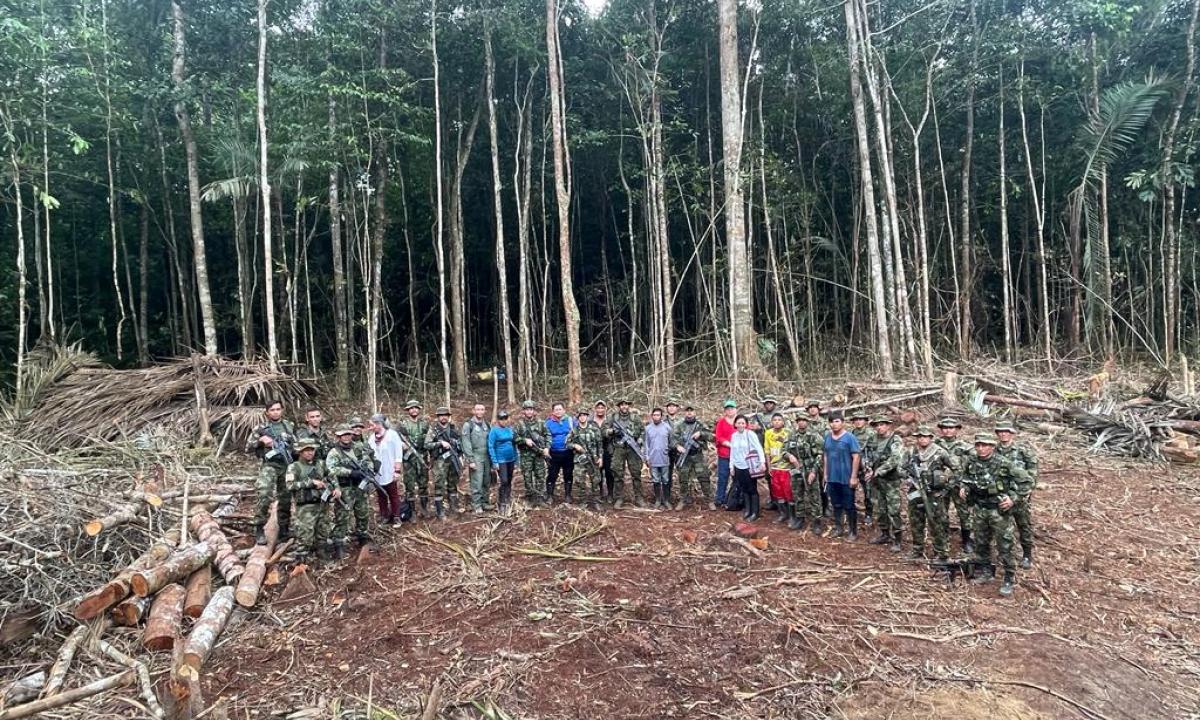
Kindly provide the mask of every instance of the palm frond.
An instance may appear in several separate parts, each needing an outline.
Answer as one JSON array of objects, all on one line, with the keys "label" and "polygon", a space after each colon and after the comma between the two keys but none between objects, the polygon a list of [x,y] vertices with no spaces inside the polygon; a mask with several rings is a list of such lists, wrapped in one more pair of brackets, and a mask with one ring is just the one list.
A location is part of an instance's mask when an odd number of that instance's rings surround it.
[{"label": "palm frond", "polygon": [[1134,142],[1150,118],[1158,102],[1165,94],[1164,82],[1151,75],[1143,81],[1125,81],[1105,90],[1100,99],[1098,112],[1092,114],[1083,130],[1083,139],[1086,150],[1086,160],[1082,177],[1084,182],[1092,182],[1098,179],[1100,173],[1122,155]]},{"label": "palm frond", "polygon": [[211,182],[203,187],[201,193],[202,199],[207,202],[214,202],[233,197],[248,197],[257,185],[256,179],[248,175],[241,175]]}]

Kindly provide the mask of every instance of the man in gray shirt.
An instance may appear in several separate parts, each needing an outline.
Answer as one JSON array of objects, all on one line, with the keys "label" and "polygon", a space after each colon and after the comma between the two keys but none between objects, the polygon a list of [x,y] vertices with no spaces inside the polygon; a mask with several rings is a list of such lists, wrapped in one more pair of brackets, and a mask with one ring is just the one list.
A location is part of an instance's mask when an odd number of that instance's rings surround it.
[{"label": "man in gray shirt", "polygon": [[654,408],[651,413],[651,422],[645,426],[643,440],[645,455],[650,468],[652,485],[655,497],[655,508],[670,509],[671,505],[670,494],[671,475],[669,458],[671,425],[663,420],[663,412],[661,408]]}]

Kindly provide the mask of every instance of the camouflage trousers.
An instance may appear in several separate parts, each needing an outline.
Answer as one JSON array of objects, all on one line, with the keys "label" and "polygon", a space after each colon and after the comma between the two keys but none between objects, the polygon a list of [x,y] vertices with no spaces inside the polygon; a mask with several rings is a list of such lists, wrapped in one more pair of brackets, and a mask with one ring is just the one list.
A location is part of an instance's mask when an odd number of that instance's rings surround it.
[{"label": "camouflage trousers", "polygon": [[318,502],[299,505],[296,508],[296,515],[293,533],[298,543],[298,549],[303,552],[315,553],[323,547],[329,538],[328,504]]},{"label": "camouflage trousers", "polygon": [[956,489],[952,489],[950,493],[950,497],[954,507],[957,520],[960,529],[969,532],[973,526],[973,522],[971,516],[971,507],[968,501],[961,498]]},{"label": "camouflage trousers", "polygon": [[469,471],[469,489],[472,508],[481,509],[489,502],[490,488],[492,475],[490,459],[487,455],[467,458],[467,461],[475,464],[475,468]]},{"label": "camouflage trousers", "polygon": [[947,538],[948,532],[948,516],[947,499],[944,491],[928,493],[928,504],[920,497],[908,501],[908,515],[914,552],[922,551],[924,547],[926,531],[927,530],[937,558],[945,560],[948,556]]},{"label": "camouflage trousers", "polygon": [[1023,553],[1031,555],[1034,545],[1034,536],[1031,513],[1031,495],[1014,502],[1011,513]]},{"label": "camouflage trousers", "polygon": [[643,497],[641,477],[642,464],[641,457],[624,443],[614,445],[612,452],[612,468],[614,479],[613,500],[624,497],[625,476],[627,470],[632,482],[634,499]]},{"label": "camouflage trousers", "polygon": [[1011,514],[994,507],[975,506],[973,510],[974,521],[973,536],[976,563],[991,564],[991,550],[994,539],[999,561],[1006,572],[1012,572],[1015,568],[1013,553],[1013,523]]},{"label": "camouflage trousers", "polygon": [[585,455],[578,455],[574,468],[574,484],[573,489],[574,500],[584,502],[599,502],[603,494],[603,474],[602,469],[598,467]]},{"label": "camouflage trousers", "polygon": [[519,464],[527,502],[543,502],[546,498],[546,478],[547,472],[546,457],[539,453],[522,451],[519,455]]},{"label": "camouflage trousers", "polygon": [[690,503],[695,497],[703,501],[710,501],[712,497],[711,477],[709,467],[702,453],[698,452],[689,456],[678,470],[679,490],[680,497]]},{"label": "camouflage trousers", "polygon": [[341,486],[342,498],[346,506],[339,503],[334,505],[333,529],[331,539],[338,541],[344,541],[348,538],[351,528],[352,519],[355,537],[362,538],[368,536],[369,518],[369,506],[368,493],[359,489],[356,484]]},{"label": "camouflage trousers", "polygon": [[899,535],[902,531],[901,512],[901,484],[899,478],[885,477],[886,478],[874,477],[871,483],[875,490],[873,505],[876,525],[881,532]]},{"label": "camouflage trousers", "polygon": [[255,485],[256,493],[255,515],[254,521],[257,528],[265,525],[269,516],[272,501],[278,500],[277,511],[277,521],[281,532],[290,528],[292,509],[292,496],[286,485],[285,478],[286,468],[280,464],[262,463]]},{"label": "camouflage trousers", "polygon": [[446,499],[457,503],[459,477],[455,472],[453,465],[448,459],[439,458],[432,464],[431,477],[433,488],[432,496],[435,500]]},{"label": "camouflage trousers", "polygon": [[403,479],[406,497],[414,506],[418,499],[427,500],[429,496],[428,485],[427,468],[424,462],[418,462],[410,459],[405,461],[403,465]]},{"label": "camouflage trousers", "polygon": [[820,473],[816,473],[815,479],[809,483],[807,472],[799,471],[791,474],[791,483],[793,499],[793,506],[797,517],[802,519],[815,520],[820,519],[823,514],[821,489],[823,484],[820,477]]}]

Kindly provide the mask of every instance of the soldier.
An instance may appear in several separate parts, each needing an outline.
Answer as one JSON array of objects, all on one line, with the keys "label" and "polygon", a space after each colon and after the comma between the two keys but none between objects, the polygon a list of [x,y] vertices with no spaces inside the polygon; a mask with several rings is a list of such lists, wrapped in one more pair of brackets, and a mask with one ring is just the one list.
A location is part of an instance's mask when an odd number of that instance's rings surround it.
[{"label": "soldier", "polygon": [[473,408],[472,415],[462,426],[462,447],[469,472],[469,486],[473,511],[477,515],[495,508],[490,502],[490,490],[489,483],[492,475],[487,439],[491,428],[485,417],[486,408],[482,403],[476,403]]},{"label": "soldier", "polygon": [[1012,516],[1022,549],[1022,559],[1020,564],[1023,569],[1031,569],[1034,544],[1034,535],[1031,516],[1031,495],[1037,484],[1038,474],[1038,461],[1035,453],[1025,445],[1019,445],[1014,442],[1016,428],[1013,423],[1006,421],[996,424],[995,433],[999,442],[996,452],[1012,461],[1024,469],[1029,477],[1028,483],[1018,488],[1018,497],[1014,498],[1014,505],[1012,509]]},{"label": "soldier", "polygon": [[313,439],[319,444],[315,457],[317,462],[324,462],[328,451],[332,445],[331,440],[323,426],[323,418],[321,410],[314,406],[305,410],[305,425],[297,428],[295,433],[296,439]]},{"label": "soldier", "polygon": [[821,404],[819,400],[815,399],[807,399],[805,409],[809,428],[823,438],[824,434],[829,430],[829,423],[821,413]]},{"label": "soldier", "polygon": [[869,467],[865,474],[867,481],[875,486],[875,519],[880,534],[870,542],[873,544],[889,544],[894,553],[901,549],[900,481],[901,469],[904,459],[904,443],[892,430],[892,419],[882,415],[874,418],[872,424],[877,434],[868,450]]},{"label": "soldier", "polygon": [[[938,421],[939,437],[936,442],[950,453],[956,460],[960,472],[973,448],[970,444],[957,437],[962,424],[954,417],[945,417]],[[957,472],[950,485],[950,498],[956,512],[956,516],[960,529],[960,539],[963,553],[969,555],[974,552],[971,540],[971,531],[972,523],[969,504],[958,492],[958,476]],[[949,518],[947,508],[947,523]]]},{"label": "soldier", "polygon": [[960,495],[971,503],[974,522],[973,535],[975,547],[975,583],[984,583],[995,577],[995,569],[991,562],[991,546],[994,538],[999,560],[1004,568],[1004,578],[999,591],[1004,597],[1013,594],[1015,564],[1012,551],[1013,535],[1012,511],[1022,486],[1029,486],[1032,481],[1026,470],[996,452],[997,438],[992,434],[980,433],[975,436],[975,449],[962,469]]},{"label": "soldier", "polygon": [[694,407],[688,404],[684,409],[684,417],[674,425],[672,435],[672,445],[678,457],[684,458],[679,467],[679,498],[674,509],[679,510],[693,502],[693,489],[698,483],[702,497],[709,500],[708,510],[716,510],[717,506],[713,500],[709,467],[705,457],[706,443],[713,441],[713,435],[696,416]]},{"label": "soldier", "polygon": [[579,479],[586,495],[584,500],[585,506],[591,506],[594,510],[599,510],[603,479],[602,473],[603,467],[602,432],[600,426],[590,420],[590,411],[585,405],[576,409],[576,426],[568,433],[567,444],[580,456],[576,459],[575,468],[580,474]]},{"label": "soldier", "polygon": [[631,411],[629,400],[622,399],[618,403],[618,413],[613,416],[604,431],[605,436],[611,440],[612,469],[614,477],[614,487],[612,493],[615,509],[623,508],[623,501],[626,471],[631,478],[635,504],[639,507],[645,507],[646,503],[642,491],[641,477],[642,461],[642,451],[639,444],[644,430],[643,422],[637,414]]},{"label": "soldier", "polygon": [[407,419],[399,421],[394,428],[400,437],[403,450],[403,463],[405,494],[410,503],[416,503],[419,498],[421,517],[429,517],[428,499],[428,465],[423,448],[424,440],[430,426],[429,421],[421,417],[422,406],[417,400],[409,400],[405,405]]},{"label": "soldier", "polygon": [[948,561],[947,535],[948,529],[947,498],[948,490],[958,471],[957,459],[939,445],[933,443],[934,432],[930,427],[922,426],[915,431],[917,446],[908,451],[905,464],[906,476],[904,488],[907,492],[908,512],[912,541],[911,556],[915,559],[924,557],[925,532],[927,526],[937,560]]},{"label": "soldier", "polygon": [[793,503],[793,512],[788,525],[790,529],[802,531],[810,523],[812,535],[820,535],[822,531],[822,483],[821,472],[823,445],[823,436],[811,428],[810,418],[807,414],[796,417],[796,430],[791,435],[785,450],[791,458],[795,469],[791,476]]},{"label": "soldier", "polygon": [[613,490],[615,481],[611,466],[611,453],[612,443],[610,438],[604,438],[603,429],[607,421],[607,406],[604,400],[597,400],[593,405],[593,422],[602,429],[602,473],[603,484],[600,500],[604,502],[613,502]]},{"label": "soldier", "polygon": [[776,411],[777,404],[777,400],[774,395],[767,395],[761,397],[760,402],[762,407],[760,411],[748,416],[749,426],[759,437],[761,444],[765,439],[765,432],[771,425],[772,418]]},{"label": "soldier", "polygon": [[526,502],[532,506],[537,506],[544,502],[546,491],[547,461],[549,457],[549,445],[545,423],[537,419],[537,404],[531,400],[527,400],[522,403],[522,418],[514,425],[514,433],[519,453],[519,463],[525,490]]},{"label": "soldier", "polygon": [[792,519],[792,503],[793,499],[791,477],[791,473],[798,465],[797,459],[786,454],[785,448],[789,442],[791,433],[786,429],[783,414],[775,412],[770,419],[770,427],[764,432],[764,449],[768,463],[770,499],[778,511],[777,523],[790,523]]},{"label": "soldier", "polygon": [[458,485],[461,475],[455,470],[454,460],[462,461],[462,452],[461,439],[457,430],[451,422],[451,412],[449,407],[437,407],[435,414],[436,422],[428,428],[424,441],[424,446],[433,459],[431,474],[435,504],[435,514],[438,520],[446,520],[444,500],[448,498],[451,511],[463,512],[458,503]]},{"label": "soldier", "polygon": [[[664,407],[665,413],[662,420],[667,423],[673,433],[675,425],[683,419],[679,414],[681,404],[678,398],[674,396],[669,396]],[[669,457],[668,472],[669,482],[674,479],[678,457],[674,442],[669,442]]]},{"label": "soldier", "polygon": [[[319,444],[311,439],[302,439],[295,444],[298,458],[285,469],[285,482],[296,503],[296,535],[298,543],[297,561],[303,562],[324,553],[329,531],[327,507],[322,495],[326,489],[328,480],[324,466],[314,459]],[[333,487],[328,500],[337,501],[341,496],[340,488]]]},{"label": "soldier", "polygon": [[271,400],[264,405],[266,422],[254,430],[246,451],[253,450],[262,462],[256,484],[256,507],[254,520],[257,545],[266,545],[265,527],[270,511],[272,501],[276,501],[276,512],[278,527],[278,537],[280,541],[291,538],[290,527],[292,500],[285,478],[287,466],[296,459],[292,454],[295,441],[294,429],[291,422],[283,419],[284,408],[281,401]]},{"label": "soldier", "polygon": [[[869,416],[863,411],[855,411],[850,415],[851,425],[849,432],[854,435],[864,453],[860,467],[860,484],[863,493],[865,516],[864,524],[869,525],[873,523],[874,491],[870,483],[865,482],[866,460],[866,453],[873,439],[873,434],[868,423]],[[827,510],[827,506],[823,501],[823,509]]]},{"label": "soldier", "polygon": [[[344,559],[352,516],[355,531],[354,536],[361,547],[372,541],[368,533],[369,513],[367,494],[374,471],[372,467],[363,464],[354,441],[354,430],[348,425],[340,425],[334,431],[337,442],[328,452],[324,461],[327,474],[331,482],[336,482],[341,491],[343,503],[335,504],[332,536],[333,559]],[[368,486],[360,489],[364,483]]]}]

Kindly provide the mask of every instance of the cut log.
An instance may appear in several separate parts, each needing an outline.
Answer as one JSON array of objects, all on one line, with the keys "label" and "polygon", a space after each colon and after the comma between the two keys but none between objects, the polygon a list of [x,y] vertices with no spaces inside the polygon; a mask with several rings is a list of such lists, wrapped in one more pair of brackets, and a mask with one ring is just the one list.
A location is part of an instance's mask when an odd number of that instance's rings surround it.
[{"label": "cut log", "polygon": [[1191,464],[1197,463],[1200,459],[1200,452],[1194,449],[1182,448],[1169,445],[1164,445],[1160,449],[1163,454],[1172,462],[1176,463]]},{"label": "cut log", "polygon": [[197,677],[204,662],[215,646],[218,638],[224,629],[235,606],[234,589],[230,586],[224,586],[215,593],[188,637],[177,673],[185,677]]},{"label": "cut log", "polygon": [[160,563],[169,557],[179,538],[178,530],[173,529],[153,545],[141,556],[109,582],[81,598],[77,603],[74,613],[77,619],[84,621],[91,620],[130,595],[130,580],[135,571]]},{"label": "cut log", "polygon": [[198,543],[175,553],[160,565],[135,572],[130,579],[130,587],[133,593],[140,597],[151,595],[170,583],[184,579],[198,569],[209,564],[214,556],[214,549],[206,543]]},{"label": "cut log", "polygon": [[168,650],[173,647],[180,634],[186,591],[182,585],[171,584],[159,591],[154,600],[142,639],[143,647],[151,651]]},{"label": "cut log", "polygon": [[236,591],[236,602],[243,607],[252,607],[256,604],[278,536],[278,525],[274,512],[264,528],[264,532],[267,541],[265,545],[255,545],[247,561],[245,571],[239,581]]},{"label": "cut log", "polygon": [[112,689],[128,685],[134,678],[134,671],[127,670],[118,674],[103,678],[83,686],[32,702],[0,710],[0,720],[15,720],[35,715],[42,712],[67,705]]},{"label": "cut log", "polygon": [[944,376],[942,390],[942,400],[944,408],[954,408],[959,406],[958,387],[958,376],[956,372],[947,371]]},{"label": "cut log", "polygon": [[1045,410],[1060,414],[1069,414],[1069,409],[1065,406],[1060,404],[1028,399],[1004,396],[987,393],[984,398],[985,402],[996,404]]},{"label": "cut log", "polygon": [[86,523],[84,527],[85,533],[90,537],[94,537],[105,531],[124,524],[136,522],[140,519],[141,502],[129,504],[121,507],[109,514]]},{"label": "cut log", "polygon": [[134,627],[140,624],[151,604],[151,598],[131,596],[116,605],[110,612],[110,616],[114,625],[119,626]]},{"label": "cut log", "polygon": [[69,634],[61,647],[49,672],[47,681],[42,691],[42,696],[47,698],[56,695],[62,688],[77,650],[87,635],[89,626],[79,625]]},{"label": "cut log", "polygon": [[165,713],[154,690],[148,669],[146,665],[125,654],[118,649],[102,639],[98,640],[98,648],[108,657],[134,671],[138,680],[142,696],[152,715],[157,718],[165,718]]},{"label": "cut log", "polygon": [[1200,421],[1190,420],[1184,420],[1178,419],[1165,421],[1171,429],[1193,435],[1200,435]]},{"label": "cut log", "polygon": [[215,551],[215,565],[227,584],[235,584],[244,572],[244,567],[217,521],[208,512],[204,511],[192,516],[189,524],[192,532],[199,541],[209,544]]},{"label": "cut log", "polygon": [[300,564],[291,570],[287,584],[275,603],[276,605],[290,603],[307,598],[316,593],[317,589],[308,574],[306,565]]},{"label": "cut log", "polygon": [[211,587],[212,581],[211,567],[207,566],[198,570],[189,577],[186,586],[186,598],[184,603],[183,612],[187,617],[198,618],[211,598],[212,591]]}]

